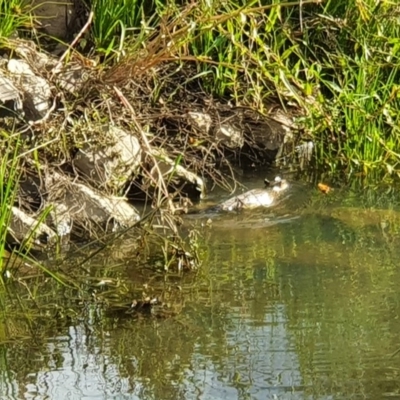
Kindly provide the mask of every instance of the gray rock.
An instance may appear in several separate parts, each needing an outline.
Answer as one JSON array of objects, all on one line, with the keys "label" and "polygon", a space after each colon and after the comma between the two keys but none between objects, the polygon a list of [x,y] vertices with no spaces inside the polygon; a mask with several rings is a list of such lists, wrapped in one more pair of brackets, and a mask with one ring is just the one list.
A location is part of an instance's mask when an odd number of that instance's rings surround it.
[{"label": "gray rock", "polygon": [[0,70],[0,117],[4,117],[10,115],[14,115],[14,112],[22,113],[23,107],[21,98],[19,92],[10,80],[2,74]]},{"label": "gray rock", "polygon": [[141,146],[138,139],[134,136],[115,126],[103,127],[104,135],[103,144],[99,145],[98,144],[88,143],[83,149],[79,150],[74,159],[74,165],[81,173],[93,186],[110,190],[115,191],[124,186],[137,172],[141,162],[142,152]]},{"label": "gray rock", "polygon": [[166,154],[163,149],[152,149],[154,158],[157,160],[157,166],[154,166],[149,174],[153,177],[153,180],[157,181],[159,177],[158,176],[161,171],[164,179],[172,174],[172,178],[177,178],[182,183],[188,183],[194,186],[194,187],[199,194],[202,199],[206,193],[206,187],[203,179],[196,174],[188,170],[184,167],[176,163],[171,157]]},{"label": "gray rock", "polygon": [[187,115],[192,124],[205,133],[208,134],[212,125],[212,119],[210,115],[202,112],[188,112]]},{"label": "gray rock", "polygon": [[80,66],[69,66],[68,70],[57,73],[56,83],[63,89],[73,94],[78,92],[80,90],[87,79],[84,68]]},{"label": "gray rock", "polygon": [[27,62],[34,71],[40,71],[49,70],[56,65],[58,61],[57,58],[51,56],[47,54],[42,50],[41,51],[34,42],[22,39],[12,40],[12,44],[14,52],[19,58]]},{"label": "gray rock", "polygon": [[10,77],[13,81],[14,85],[23,93],[23,105],[26,116],[26,119],[35,121],[44,117],[48,111],[50,106],[51,90],[49,85],[45,79],[35,75],[28,63],[24,60],[10,59],[7,66],[9,72],[11,73]]},{"label": "gray rock", "polygon": [[57,239],[56,233],[45,224],[33,216],[29,215],[16,207],[11,207],[12,214],[10,224],[8,230],[13,240],[20,244],[22,243],[26,243],[34,249],[38,250],[55,243]]},{"label": "gray rock", "polygon": [[45,178],[46,191],[49,193],[49,200],[50,204],[56,205],[55,210],[56,214],[53,218],[53,223],[60,234],[69,234],[69,231],[76,228],[80,230],[80,235],[89,237],[98,235],[99,233],[109,231],[115,231],[121,228],[130,227],[140,220],[139,212],[122,197],[108,196],[103,195],[83,184],[71,182],[68,177],[55,173]]},{"label": "gray rock", "polygon": [[129,227],[141,219],[137,210],[127,202],[125,198],[110,196],[104,196],[97,193],[85,185],[76,183],[71,183],[71,190],[67,192],[64,200],[74,221],[86,221],[92,224],[103,227],[107,230],[111,225],[113,230],[121,226]]}]

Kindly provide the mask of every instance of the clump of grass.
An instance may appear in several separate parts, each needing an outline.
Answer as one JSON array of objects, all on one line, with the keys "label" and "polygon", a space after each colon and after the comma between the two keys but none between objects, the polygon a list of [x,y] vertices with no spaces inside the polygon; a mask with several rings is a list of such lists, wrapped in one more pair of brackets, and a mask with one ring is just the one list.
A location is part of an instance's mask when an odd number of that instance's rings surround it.
[{"label": "clump of grass", "polygon": [[26,28],[31,26],[31,17],[29,12],[30,8],[25,0],[0,0],[0,38],[8,38],[18,30],[22,28]]},{"label": "clump of grass", "polygon": [[16,198],[17,188],[20,172],[20,161],[18,157],[18,144],[2,149],[3,155],[0,161],[0,276],[3,272],[5,251],[7,242],[8,230],[12,213],[12,207],[14,204]]},{"label": "clump of grass", "polygon": [[126,36],[136,35],[144,28],[143,23],[157,16],[165,6],[162,1],[128,0],[97,0],[89,2],[88,7],[92,9],[94,16],[92,28],[92,35],[96,51],[105,55],[109,56],[122,51]]},{"label": "clump of grass", "polygon": [[343,10],[330,0],[325,8],[325,12],[330,15],[340,14],[340,18],[330,21],[327,32],[331,32],[332,44],[330,50],[324,50],[324,61],[318,78],[326,94],[325,101],[322,105],[325,115],[326,129],[319,134],[320,146],[323,150],[321,162],[327,164],[333,169],[345,170],[350,175],[357,173],[367,175],[379,172],[389,175],[400,175],[400,155],[399,151],[400,139],[398,124],[400,104],[398,83],[400,62],[399,42],[400,26],[399,22],[400,10],[394,3],[352,2]]}]

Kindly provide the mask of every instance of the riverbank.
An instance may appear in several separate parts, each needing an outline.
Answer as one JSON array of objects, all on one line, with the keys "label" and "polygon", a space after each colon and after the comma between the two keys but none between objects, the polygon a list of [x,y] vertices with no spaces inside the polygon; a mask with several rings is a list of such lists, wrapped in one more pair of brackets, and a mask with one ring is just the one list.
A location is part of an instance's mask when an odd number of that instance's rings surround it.
[{"label": "riverbank", "polygon": [[[65,245],[69,240],[98,240],[133,228],[142,239],[140,231],[150,218],[157,225],[165,227],[171,237],[179,237],[177,213],[186,211],[191,200],[205,196],[208,186],[218,185],[230,191],[235,187],[235,167],[255,168],[278,161],[282,165],[313,166],[348,178],[357,175],[376,176],[390,184],[397,178],[397,151],[395,78],[397,69],[397,49],[389,47],[380,53],[374,46],[375,32],[380,31],[387,41],[396,36],[398,27],[395,19],[389,18],[384,30],[378,17],[388,15],[392,8],[343,3],[343,7],[319,1],[240,7],[234,3],[210,5],[206,2],[173,8],[157,5],[129,10],[142,19],[131,20],[125,5],[105,1],[92,4],[76,1],[67,8],[60,4],[57,14],[67,20],[64,31],[51,29],[62,26],[53,19],[55,2],[50,9],[24,7],[16,14],[17,0],[6,12],[1,24],[3,60],[0,66],[3,139],[2,180],[7,196],[2,200],[4,224],[0,236],[5,243],[38,250],[51,246]],[[138,200],[148,202],[154,211],[143,218],[133,204]],[[360,47],[357,32],[363,27],[368,27],[363,36],[366,44]],[[391,61],[379,69],[371,69],[389,56]]]}]

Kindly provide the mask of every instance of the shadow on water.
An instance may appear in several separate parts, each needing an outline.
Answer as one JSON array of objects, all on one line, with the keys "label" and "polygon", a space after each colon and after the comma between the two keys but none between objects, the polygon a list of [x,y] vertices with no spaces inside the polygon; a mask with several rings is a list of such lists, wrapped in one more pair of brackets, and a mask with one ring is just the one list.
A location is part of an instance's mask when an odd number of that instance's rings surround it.
[{"label": "shadow on water", "polygon": [[[39,290],[30,296],[20,288],[21,301],[10,304],[2,300],[5,311],[0,316],[0,391],[6,399],[83,398],[183,399],[371,399],[400,397],[400,354],[390,357],[400,346],[398,339],[400,306],[400,271],[398,267],[400,235],[400,213],[398,209],[366,207],[348,201],[345,192],[329,198],[299,186],[305,199],[298,204],[296,195],[273,210],[247,215],[225,215],[208,226],[201,220],[192,220],[204,233],[203,266],[197,273],[169,274],[133,265],[128,241],[93,262],[89,271],[107,283],[89,295],[105,301],[92,302],[78,297],[73,289],[56,287],[52,281],[40,281]],[[163,292],[164,299],[180,310],[167,318],[123,315],[108,312],[109,301],[116,286],[129,298],[155,292]],[[32,297],[42,311],[24,319],[17,305]],[[60,311],[55,314],[52,302],[60,303]]]}]

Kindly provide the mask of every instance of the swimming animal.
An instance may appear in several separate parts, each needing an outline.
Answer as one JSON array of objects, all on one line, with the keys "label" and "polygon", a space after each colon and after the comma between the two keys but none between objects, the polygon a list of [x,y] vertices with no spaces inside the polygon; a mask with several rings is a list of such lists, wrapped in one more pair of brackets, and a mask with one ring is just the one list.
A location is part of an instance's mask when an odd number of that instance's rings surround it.
[{"label": "swimming animal", "polygon": [[237,211],[243,209],[252,209],[266,207],[270,207],[274,205],[282,194],[290,187],[287,181],[277,176],[273,182],[269,182],[267,179],[264,181],[267,187],[260,189],[261,188],[254,189],[233,197],[223,202],[217,206],[217,209],[227,211]]}]

